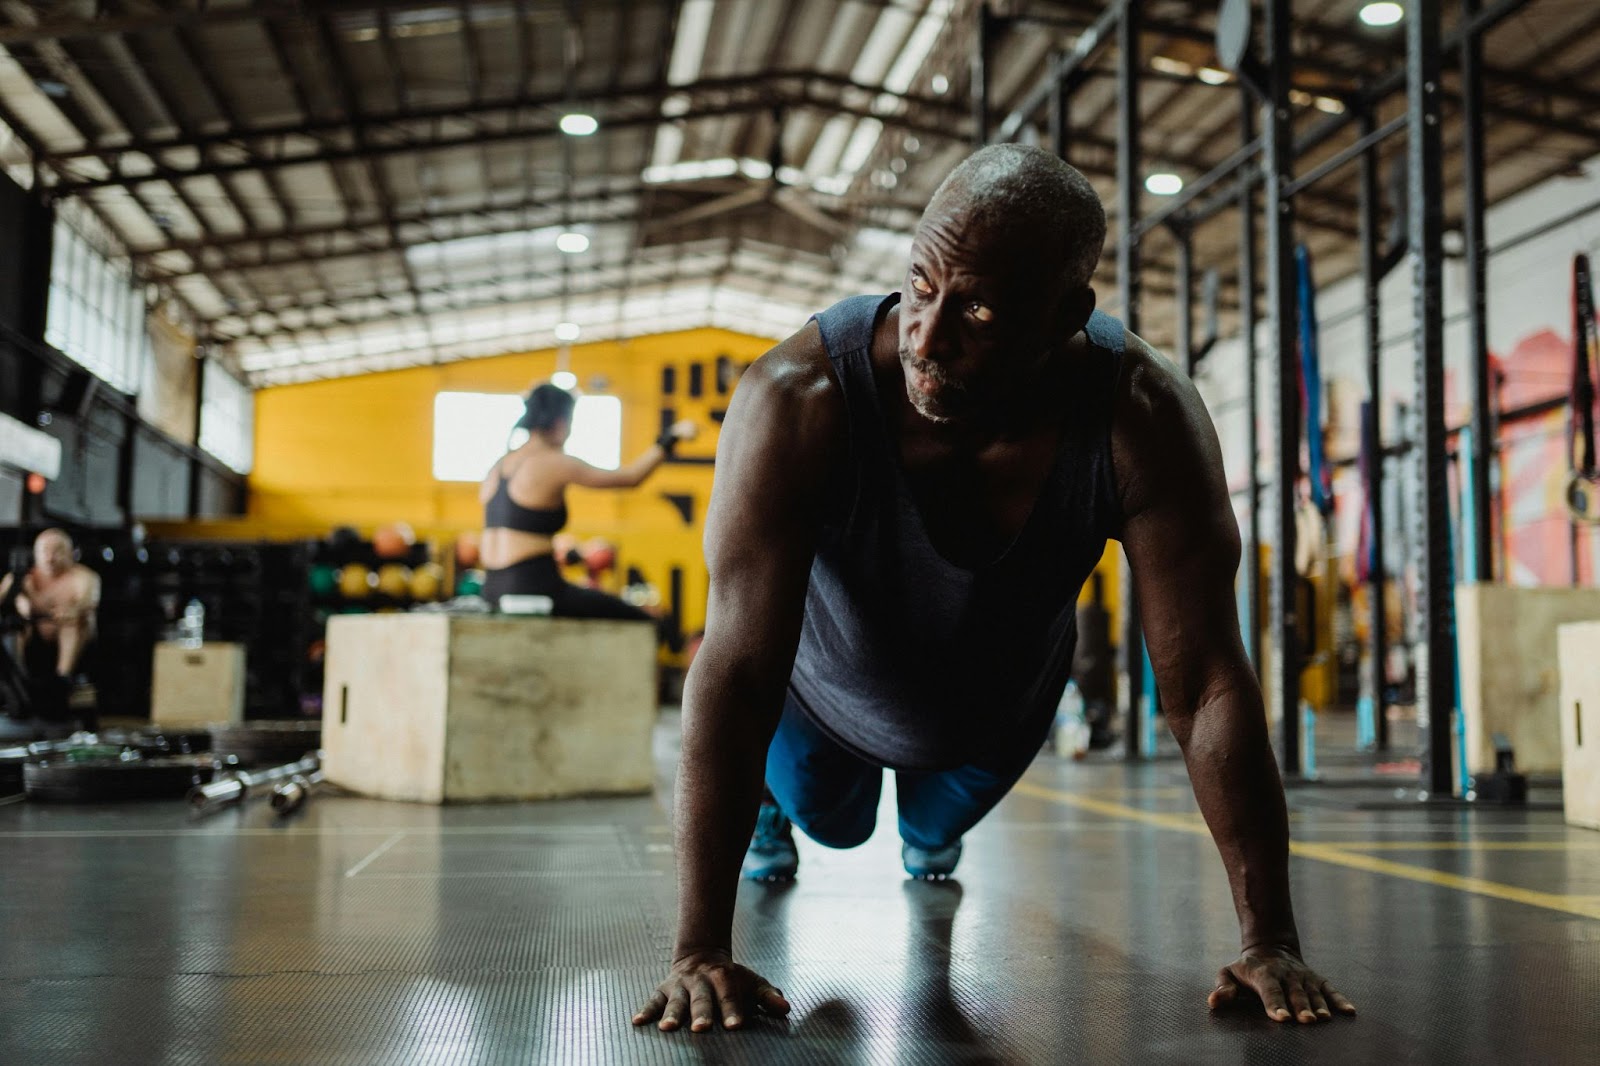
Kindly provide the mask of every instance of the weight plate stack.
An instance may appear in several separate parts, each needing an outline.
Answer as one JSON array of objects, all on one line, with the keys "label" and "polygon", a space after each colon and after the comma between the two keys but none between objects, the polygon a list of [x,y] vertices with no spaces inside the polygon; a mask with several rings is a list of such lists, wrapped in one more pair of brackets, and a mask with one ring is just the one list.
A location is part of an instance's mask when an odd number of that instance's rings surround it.
[{"label": "weight plate stack", "polygon": [[241,766],[273,766],[295,761],[321,747],[321,721],[257,721],[242,725],[217,725],[210,729],[213,756],[220,759],[235,758]]},{"label": "weight plate stack", "polygon": [[121,759],[117,758],[70,759],[55,757],[26,764],[23,768],[23,789],[30,801],[82,803],[181,798],[196,784],[208,783],[215,772],[210,755],[183,755],[152,758]]},{"label": "weight plate stack", "polygon": [[127,743],[147,756],[173,755],[203,753],[211,750],[212,742],[211,732],[207,729],[185,728],[170,728],[155,726],[132,731],[127,738]]},{"label": "weight plate stack", "polygon": [[53,759],[76,762],[86,759],[115,759],[121,756],[123,749],[120,745],[96,742],[92,744],[54,741],[0,748],[0,795],[13,795],[24,792],[24,765],[44,759]]}]

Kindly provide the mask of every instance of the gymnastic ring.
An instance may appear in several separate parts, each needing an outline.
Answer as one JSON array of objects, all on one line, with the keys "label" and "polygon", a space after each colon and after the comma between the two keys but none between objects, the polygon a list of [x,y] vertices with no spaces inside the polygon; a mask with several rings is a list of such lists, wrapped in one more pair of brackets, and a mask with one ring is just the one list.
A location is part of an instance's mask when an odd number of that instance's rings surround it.
[{"label": "gymnastic ring", "polygon": [[1569,513],[1574,521],[1593,524],[1600,523],[1600,474],[1593,474],[1575,470],[1569,477],[1564,496]]}]

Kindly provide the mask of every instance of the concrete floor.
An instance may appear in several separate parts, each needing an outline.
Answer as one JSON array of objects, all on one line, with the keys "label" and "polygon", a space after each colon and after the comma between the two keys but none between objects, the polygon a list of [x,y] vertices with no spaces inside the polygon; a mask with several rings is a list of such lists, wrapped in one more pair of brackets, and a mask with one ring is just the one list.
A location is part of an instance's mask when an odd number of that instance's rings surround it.
[{"label": "concrete floor", "polygon": [[[854,852],[830,852],[802,841],[801,880],[791,887],[742,886],[736,934],[740,957],[782,986],[796,1008],[788,1022],[762,1021],[743,1033],[668,1034],[632,1028],[627,1016],[662,975],[672,933],[671,846],[663,797],[441,808],[322,796],[285,823],[260,806],[194,822],[178,802],[87,808],[0,805],[0,1063],[22,1064],[353,1063],[1600,1063],[1600,833],[1565,829],[1558,813],[1361,811],[1352,792],[1293,791],[1296,903],[1309,960],[1356,1001],[1362,1016],[1309,1028],[1271,1024],[1254,1007],[1214,1016],[1203,1005],[1218,966],[1233,957],[1237,931],[1223,876],[1177,763],[1065,762],[1042,756],[1013,795],[973,835],[955,883],[908,883],[899,867],[889,788],[878,835]],[[662,732],[664,773],[673,740],[670,717]]]}]

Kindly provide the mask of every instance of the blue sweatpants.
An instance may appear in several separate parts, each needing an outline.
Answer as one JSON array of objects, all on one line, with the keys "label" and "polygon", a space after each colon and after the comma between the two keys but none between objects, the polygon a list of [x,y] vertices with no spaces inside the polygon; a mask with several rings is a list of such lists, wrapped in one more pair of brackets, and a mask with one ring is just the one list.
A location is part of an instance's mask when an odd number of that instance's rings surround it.
[{"label": "blue sweatpants", "polygon": [[[767,755],[766,784],[788,818],[815,842],[833,848],[852,848],[866,841],[874,829],[884,769],[848,751],[816,727],[790,696],[787,701]],[[955,843],[998,803],[1024,773],[1043,741],[1031,740],[997,771],[969,765],[941,772],[896,771],[899,834],[907,844],[930,851]]]}]

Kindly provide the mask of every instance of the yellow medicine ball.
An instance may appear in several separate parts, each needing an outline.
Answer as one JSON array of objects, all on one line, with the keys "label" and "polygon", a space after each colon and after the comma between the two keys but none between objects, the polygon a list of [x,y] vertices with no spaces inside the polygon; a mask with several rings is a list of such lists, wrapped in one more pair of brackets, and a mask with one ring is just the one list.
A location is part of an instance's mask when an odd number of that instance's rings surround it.
[{"label": "yellow medicine ball", "polygon": [[378,569],[377,586],[380,593],[391,598],[405,598],[409,596],[412,573],[408,567],[398,564],[386,564]]},{"label": "yellow medicine ball", "polygon": [[338,586],[341,596],[347,599],[365,599],[371,590],[371,571],[363,564],[353,563],[341,568],[338,575]]},{"label": "yellow medicine ball", "polygon": [[428,563],[416,568],[412,573],[410,589],[413,598],[420,601],[429,601],[438,599],[443,586],[444,572],[442,567],[434,563]]}]

